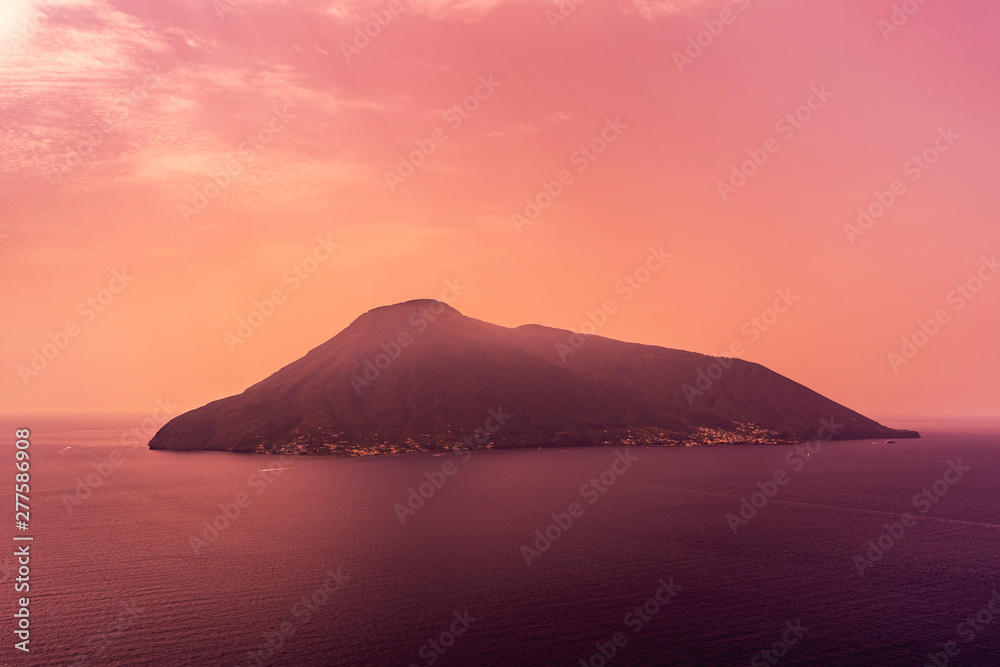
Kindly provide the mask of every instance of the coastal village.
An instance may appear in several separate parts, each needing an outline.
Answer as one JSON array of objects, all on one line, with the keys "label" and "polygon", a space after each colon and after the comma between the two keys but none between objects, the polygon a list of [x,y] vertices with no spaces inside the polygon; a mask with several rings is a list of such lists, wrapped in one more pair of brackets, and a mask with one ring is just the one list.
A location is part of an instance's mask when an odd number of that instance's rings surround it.
[{"label": "coastal village", "polygon": [[[480,449],[529,448],[522,445],[508,445],[501,434],[492,435],[485,443],[478,444],[471,438],[448,433],[393,439],[368,433],[362,443],[345,432],[332,432],[318,437],[311,434],[303,434],[281,443],[261,442],[255,453],[352,457],[397,454],[416,452],[442,452],[476,450]],[[558,432],[548,443],[540,444],[539,449],[545,448],[583,446],[682,447],[730,445],[780,445],[799,441],[755,424],[738,424],[738,430],[698,428],[684,435],[653,427],[607,429],[581,437]]]}]

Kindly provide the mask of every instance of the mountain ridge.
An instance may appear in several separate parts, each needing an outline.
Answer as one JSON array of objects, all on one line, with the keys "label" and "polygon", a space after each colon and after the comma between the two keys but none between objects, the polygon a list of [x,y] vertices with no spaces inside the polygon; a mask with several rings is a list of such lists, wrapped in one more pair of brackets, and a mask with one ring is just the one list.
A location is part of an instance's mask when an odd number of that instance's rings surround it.
[{"label": "mountain ridge", "polygon": [[[833,419],[843,427],[834,439],[920,437],[915,431],[890,429],[758,364],[533,325],[508,328],[466,316],[445,303],[431,299],[416,299],[368,310],[333,337],[237,395],[224,398],[178,416],[163,425],[148,445],[152,449],[349,455],[438,450],[469,446],[471,434],[477,434],[478,446],[498,448],[628,444],[643,445],[774,444],[803,441],[817,436],[823,419]],[[484,426],[490,413],[509,416],[493,431]],[[716,365],[721,370],[718,378],[708,378]]]}]

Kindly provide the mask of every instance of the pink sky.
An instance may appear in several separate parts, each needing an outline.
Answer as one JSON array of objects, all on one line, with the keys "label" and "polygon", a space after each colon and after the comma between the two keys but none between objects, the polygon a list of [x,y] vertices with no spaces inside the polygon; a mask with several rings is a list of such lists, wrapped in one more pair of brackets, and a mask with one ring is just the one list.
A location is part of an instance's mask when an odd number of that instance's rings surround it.
[{"label": "pink sky", "polygon": [[[993,4],[928,2],[891,30],[894,2],[589,0],[557,22],[558,4],[536,0],[428,0],[396,3],[280,0],[7,1],[0,8],[0,116],[3,120],[0,246],[3,413],[149,412],[165,397],[186,409],[238,392],[326,340],[371,307],[422,297],[440,297],[448,280],[464,286],[451,305],[467,315],[509,326],[532,323],[575,329],[608,298],[619,306],[598,332],[609,337],[716,354],[744,342],[744,355],[876,419],[937,415],[1000,415],[1000,283],[988,261],[1000,252],[996,168],[1000,147],[1000,10]],[[245,342],[232,344],[238,321],[278,289],[282,301]],[[615,285],[645,263],[651,246],[672,256],[629,298]],[[888,356],[937,314],[943,323],[910,360],[894,367]],[[893,204],[862,234],[844,229],[897,180]],[[530,224],[514,225],[516,215],[562,174],[561,193]],[[764,164],[724,201],[718,184],[753,154]],[[766,331],[754,325],[781,289],[798,298]],[[419,144],[426,148],[411,176],[386,179]],[[376,11],[383,19],[368,44],[345,49]],[[50,341],[48,363],[36,374],[23,371]],[[951,290],[988,277],[971,299]],[[578,151],[593,140],[602,153],[592,161]]]}]

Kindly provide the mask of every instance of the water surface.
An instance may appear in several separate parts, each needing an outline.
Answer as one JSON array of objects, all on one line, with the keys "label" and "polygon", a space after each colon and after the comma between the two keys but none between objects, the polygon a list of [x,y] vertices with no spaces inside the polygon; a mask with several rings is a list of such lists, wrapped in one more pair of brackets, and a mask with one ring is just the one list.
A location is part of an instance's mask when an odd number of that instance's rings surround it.
[{"label": "water surface", "polygon": [[[403,665],[551,665],[601,664],[596,643],[609,650],[615,633],[622,633],[611,665],[746,665],[784,636],[797,639],[779,660],[780,665],[923,665],[950,640],[959,644],[950,665],[1000,665],[1000,616],[970,635],[958,625],[985,607],[1000,582],[1000,436],[985,430],[930,431],[924,439],[888,445],[863,441],[828,443],[806,459],[791,447],[633,448],[627,469],[611,448],[329,459],[151,451],[121,445],[121,432],[133,424],[41,420],[32,425],[32,652],[16,664],[207,665],[261,664],[247,657],[271,639],[282,646],[263,665]],[[735,535],[726,518],[780,470],[788,481]],[[860,575],[857,560],[901,513],[916,514],[915,523]],[[570,526],[528,565],[522,550],[575,502],[580,506]],[[402,523],[396,512],[429,475],[443,485]],[[641,625],[628,613],[656,596],[662,581],[676,587],[667,604],[648,604]],[[945,486],[934,487],[952,461],[970,469]],[[926,486],[937,500],[924,515],[914,499]],[[11,592],[12,558],[2,560],[5,589]],[[1,599],[5,618],[13,612],[14,592]],[[13,455],[3,460],[4,479],[13,480]],[[16,653],[9,638],[1,650],[6,665]],[[13,515],[12,486],[2,494]]]}]

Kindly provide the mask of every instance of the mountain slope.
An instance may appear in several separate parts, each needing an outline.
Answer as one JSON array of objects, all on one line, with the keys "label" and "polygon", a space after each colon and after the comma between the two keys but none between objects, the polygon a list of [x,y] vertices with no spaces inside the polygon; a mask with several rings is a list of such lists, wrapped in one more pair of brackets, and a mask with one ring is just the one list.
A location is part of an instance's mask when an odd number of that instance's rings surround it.
[{"label": "mountain slope", "polygon": [[443,302],[418,300],[369,310],[332,339],[238,395],[218,400],[179,416],[164,425],[149,443],[151,449],[352,454],[474,446],[511,447],[596,444],[709,444],[721,442],[791,442],[815,437],[825,417],[842,426],[836,438],[917,437],[917,433],[889,429],[757,364],[620,341],[532,325],[510,329],[466,317]]}]

